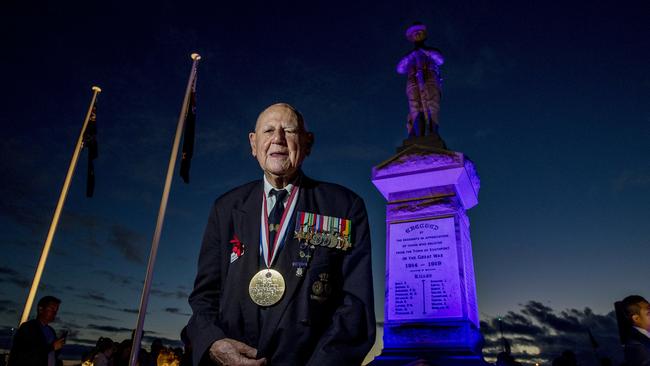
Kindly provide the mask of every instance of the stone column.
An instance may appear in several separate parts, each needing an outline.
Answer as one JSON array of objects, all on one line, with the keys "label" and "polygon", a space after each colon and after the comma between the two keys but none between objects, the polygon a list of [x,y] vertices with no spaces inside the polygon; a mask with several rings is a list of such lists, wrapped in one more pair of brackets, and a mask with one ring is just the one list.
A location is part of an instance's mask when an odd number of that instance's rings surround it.
[{"label": "stone column", "polygon": [[382,354],[373,361],[372,365],[402,365],[417,359],[426,359],[433,365],[486,365],[481,356],[482,338],[480,334],[469,220],[465,211],[477,204],[480,181],[473,164],[464,154],[426,145],[413,144],[399,149],[399,153],[372,169],[372,182],[387,200],[386,215],[386,270],[384,347]]}]

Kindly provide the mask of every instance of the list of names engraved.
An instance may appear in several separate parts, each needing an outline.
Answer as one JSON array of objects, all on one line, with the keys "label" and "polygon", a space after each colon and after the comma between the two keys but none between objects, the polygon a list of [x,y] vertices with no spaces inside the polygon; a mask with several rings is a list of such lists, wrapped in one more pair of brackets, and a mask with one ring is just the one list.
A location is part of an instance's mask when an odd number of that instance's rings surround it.
[{"label": "list of names engraved", "polygon": [[462,317],[461,293],[456,235],[453,216],[416,221],[392,223],[389,230],[389,256],[387,261],[388,271],[389,291],[387,320],[414,320]]}]

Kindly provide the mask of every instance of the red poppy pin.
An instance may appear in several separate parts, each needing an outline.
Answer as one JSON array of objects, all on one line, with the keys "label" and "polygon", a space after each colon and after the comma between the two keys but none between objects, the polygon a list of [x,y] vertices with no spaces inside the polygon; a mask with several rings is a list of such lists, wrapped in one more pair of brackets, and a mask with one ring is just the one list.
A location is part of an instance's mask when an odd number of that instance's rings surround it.
[{"label": "red poppy pin", "polygon": [[229,241],[233,246],[231,255],[230,260],[231,263],[238,259],[238,258],[244,254],[244,246],[242,242],[241,242],[236,234],[233,234],[233,239]]}]

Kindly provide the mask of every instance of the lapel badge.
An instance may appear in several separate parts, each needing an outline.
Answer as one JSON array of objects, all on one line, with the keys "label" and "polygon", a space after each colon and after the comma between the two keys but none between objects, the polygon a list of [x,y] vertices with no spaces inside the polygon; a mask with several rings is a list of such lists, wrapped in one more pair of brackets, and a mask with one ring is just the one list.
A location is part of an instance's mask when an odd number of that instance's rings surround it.
[{"label": "lapel badge", "polygon": [[328,281],[329,273],[320,273],[317,280],[312,284],[311,288],[312,292],[310,296],[311,299],[322,303],[328,299],[331,294],[332,290],[331,286]]},{"label": "lapel badge", "polygon": [[307,262],[303,261],[297,261],[292,263],[292,267],[296,268],[296,277],[303,277],[305,269],[307,266]]},{"label": "lapel badge", "polygon": [[244,254],[244,244],[241,242],[236,234],[234,234],[232,239],[228,242],[233,245],[232,247],[232,251],[230,257],[230,263],[232,263]]}]

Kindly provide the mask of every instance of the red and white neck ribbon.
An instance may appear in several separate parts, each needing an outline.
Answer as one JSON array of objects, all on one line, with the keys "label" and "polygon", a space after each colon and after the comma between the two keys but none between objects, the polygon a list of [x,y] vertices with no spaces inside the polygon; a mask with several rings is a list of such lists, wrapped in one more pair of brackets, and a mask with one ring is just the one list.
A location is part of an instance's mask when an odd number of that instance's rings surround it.
[{"label": "red and white neck ribbon", "polygon": [[[263,191],[263,208],[261,212],[261,237],[260,244],[261,254],[263,257],[267,268],[271,268],[278,253],[284,243],[284,239],[294,210],[296,205],[299,189],[299,185],[294,185],[284,210],[275,238],[274,243],[269,243],[269,236],[270,238],[268,219],[269,213],[267,203],[266,193]],[[276,200],[276,205],[284,203],[282,201]]]}]

